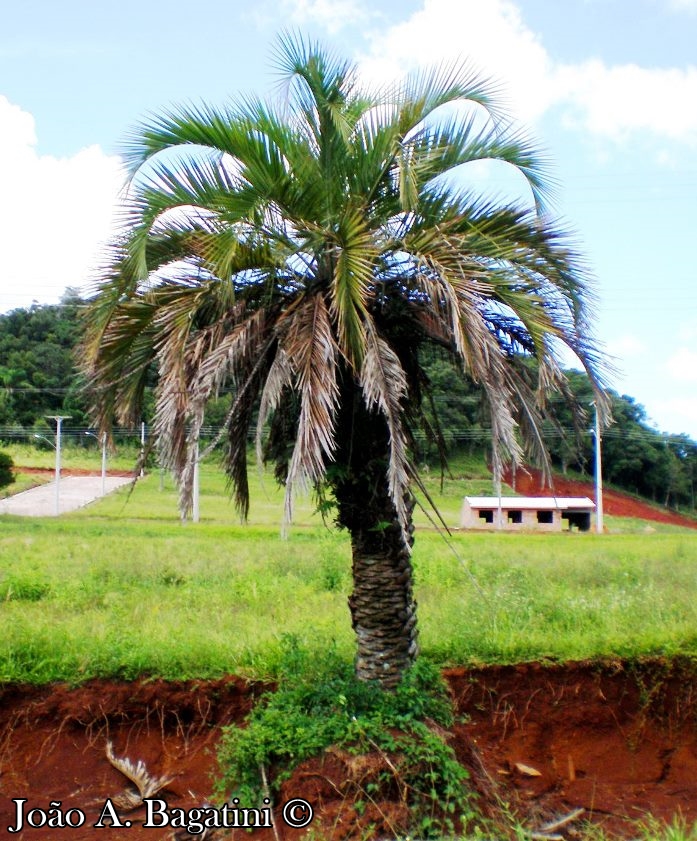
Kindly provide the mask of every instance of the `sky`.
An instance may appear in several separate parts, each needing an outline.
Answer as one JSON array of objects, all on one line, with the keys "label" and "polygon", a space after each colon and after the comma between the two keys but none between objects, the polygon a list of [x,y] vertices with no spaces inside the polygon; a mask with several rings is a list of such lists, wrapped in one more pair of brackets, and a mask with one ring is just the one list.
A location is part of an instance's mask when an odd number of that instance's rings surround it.
[{"label": "sky", "polygon": [[[661,431],[697,438],[697,182],[697,0],[273,0],[200,0],[196,5],[180,0],[28,0],[4,5],[0,55],[0,311],[58,301],[66,287],[86,288],[113,226],[123,175],[119,154],[130,131],[150,115],[176,104],[206,101],[220,106],[242,94],[278,95],[278,80],[273,67],[273,48],[281,31],[297,30],[357,63],[367,81],[379,81],[451,59],[466,59],[498,82],[508,111],[547,150],[559,186],[553,211],[573,234],[596,280],[595,334],[615,366],[609,385],[645,406],[649,422]],[[491,176],[471,171],[480,187],[496,192],[504,188]]]}]

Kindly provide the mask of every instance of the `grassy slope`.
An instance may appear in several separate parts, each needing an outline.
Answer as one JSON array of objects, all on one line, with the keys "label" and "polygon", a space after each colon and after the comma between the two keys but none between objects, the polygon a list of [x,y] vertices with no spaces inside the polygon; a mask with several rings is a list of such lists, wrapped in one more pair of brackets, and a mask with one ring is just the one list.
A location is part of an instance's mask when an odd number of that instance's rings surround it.
[{"label": "grassy slope", "polygon": [[[320,650],[333,643],[348,659],[353,643],[346,601],[350,587],[350,555],[347,535],[325,528],[307,500],[301,501],[289,540],[280,539],[281,492],[269,477],[262,486],[255,478],[250,524],[240,525],[225,495],[224,480],[212,466],[203,467],[200,525],[178,523],[175,492],[169,479],[162,490],[157,472],[140,481],[131,495],[125,490],[61,520],[3,518],[0,536],[0,681],[69,679],[150,673],[171,677],[211,676],[231,671],[273,675],[284,634],[294,634]],[[568,535],[454,534],[449,544],[433,530],[420,529],[414,554],[422,645],[425,654],[443,663],[494,662],[678,653],[697,654],[697,533],[667,528],[654,534]],[[448,523],[457,524],[461,496],[466,492],[489,492],[485,479],[476,477],[473,465],[462,464],[440,494],[436,477],[428,480]]]}]

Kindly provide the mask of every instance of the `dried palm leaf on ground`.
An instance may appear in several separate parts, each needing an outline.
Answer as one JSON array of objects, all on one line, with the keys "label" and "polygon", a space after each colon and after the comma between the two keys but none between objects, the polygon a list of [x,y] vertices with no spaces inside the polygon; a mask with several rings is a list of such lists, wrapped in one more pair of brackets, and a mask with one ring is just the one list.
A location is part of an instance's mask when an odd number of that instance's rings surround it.
[{"label": "dried palm leaf on ground", "polygon": [[532,841],[564,841],[564,836],[556,832],[558,829],[564,831],[570,824],[578,820],[584,813],[584,808],[577,808],[568,814],[560,818],[550,822],[539,828],[538,830],[530,831],[526,833]]},{"label": "dried palm leaf on ground", "polygon": [[127,790],[112,799],[113,804],[119,809],[130,811],[139,807],[145,799],[152,797],[173,781],[174,777],[154,777],[150,775],[143,761],[139,760],[135,763],[127,757],[118,757],[114,755],[112,743],[108,741],[106,745],[106,756],[110,763],[136,786],[137,791]]}]

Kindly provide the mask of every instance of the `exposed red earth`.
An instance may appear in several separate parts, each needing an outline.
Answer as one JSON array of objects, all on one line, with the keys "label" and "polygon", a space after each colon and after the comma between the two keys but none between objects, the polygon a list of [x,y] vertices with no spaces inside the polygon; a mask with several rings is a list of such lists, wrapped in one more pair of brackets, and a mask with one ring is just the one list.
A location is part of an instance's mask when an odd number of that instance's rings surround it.
[{"label": "exposed red earth", "polygon": [[[493,815],[506,800],[521,823],[532,830],[579,807],[584,809],[583,817],[622,837],[632,837],[629,822],[650,815],[667,820],[678,814],[690,821],[697,819],[697,675],[689,663],[668,664],[658,661],[630,667],[620,663],[512,666],[445,672],[459,715],[465,718],[447,735],[461,762],[468,768],[480,810]],[[151,775],[173,777],[160,795],[170,807],[189,809],[209,801],[216,765],[215,752],[221,725],[242,720],[261,688],[231,678],[208,682],[176,683],[144,680],[128,683],[93,681],[76,688],[60,685],[38,687],[4,686],[0,691],[0,827],[14,826],[15,798],[26,798],[28,808],[47,808],[51,800],[60,800],[63,809],[79,808],[88,816],[84,826],[67,830],[29,829],[10,837],[79,841],[92,838],[159,841],[173,837],[171,828],[142,828],[143,808],[119,815],[133,824],[130,828],[93,828],[104,802],[123,793],[129,782],[106,758],[106,744],[109,739],[117,756],[143,761]],[[316,815],[311,827],[332,839],[357,838],[371,823],[373,837],[394,837],[403,827],[405,808],[396,792],[381,796],[360,815],[354,806],[362,788],[385,767],[385,756],[351,757],[342,750],[331,750],[322,758],[303,763],[283,786],[280,802],[301,796],[313,805]],[[273,831],[264,829],[248,834],[236,829],[221,837],[273,841]],[[279,841],[294,841],[307,831],[289,830],[276,813]]]},{"label": "exposed red earth", "polygon": [[[594,484],[571,479],[555,474],[552,486],[545,483],[539,470],[527,466],[524,470],[518,469],[514,480],[510,470],[505,474],[504,481],[522,495],[534,497],[555,495],[560,496],[577,497],[584,496],[594,500],[595,496]],[[639,500],[629,495],[612,490],[603,489],[603,509],[605,514],[614,516],[635,518],[697,529],[697,520]]]},{"label": "exposed red earth", "polygon": [[[54,468],[29,467],[15,467],[15,471],[31,475],[44,476],[49,480],[53,478],[55,474]],[[69,468],[61,467],[61,476],[96,476],[100,475],[99,471],[85,468]],[[125,477],[134,475],[133,471],[123,470],[108,470],[106,475],[113,476],[121,476]]]}]

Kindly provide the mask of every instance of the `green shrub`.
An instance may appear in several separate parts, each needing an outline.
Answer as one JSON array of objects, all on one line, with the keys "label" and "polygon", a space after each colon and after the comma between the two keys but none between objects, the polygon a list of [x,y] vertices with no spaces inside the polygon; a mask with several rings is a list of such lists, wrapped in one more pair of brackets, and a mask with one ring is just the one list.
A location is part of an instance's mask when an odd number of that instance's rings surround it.
[{"label": "green shrub", "polygon": [[383,692],[378,686],[358,681],[351,666],[331,653],[320,662],[291,642],[286,651],[276,692],[267,693],[249,715],[246,727],[232,726],[225,729],[218,755],[220,774],[216,793],[222,798],[238,797],[243,804],[258,804],[264,795],[262,772],[268,773],[270,789],[277,792],[294,768],[307,758],[320,755],[332,745],[352,754],[378,753],[388,758],[377,778],[354,792],[356,808],[397,789],[409,810],[409,825],[401,829],[426,837],[451,833],[474,816],[466,784],[467,774],[450,748],[436,732],[437,726],[448,727],[453,723],[452,708],[444,683],[437,669],[422,659],[411,669],[395,692]]},{"label": "green shrub", "polygon": [[37,602],[43,599],[49,595],[51,591],[51,584],[41,576],[11,575],[0,581],[0,601],[16,601]]},{"label": "green shrub", "polygon": [[0,451],[0,489],[1,489],[15,482],[15,476],[13,470],[14,464],[10,455],[3,451]]}]

